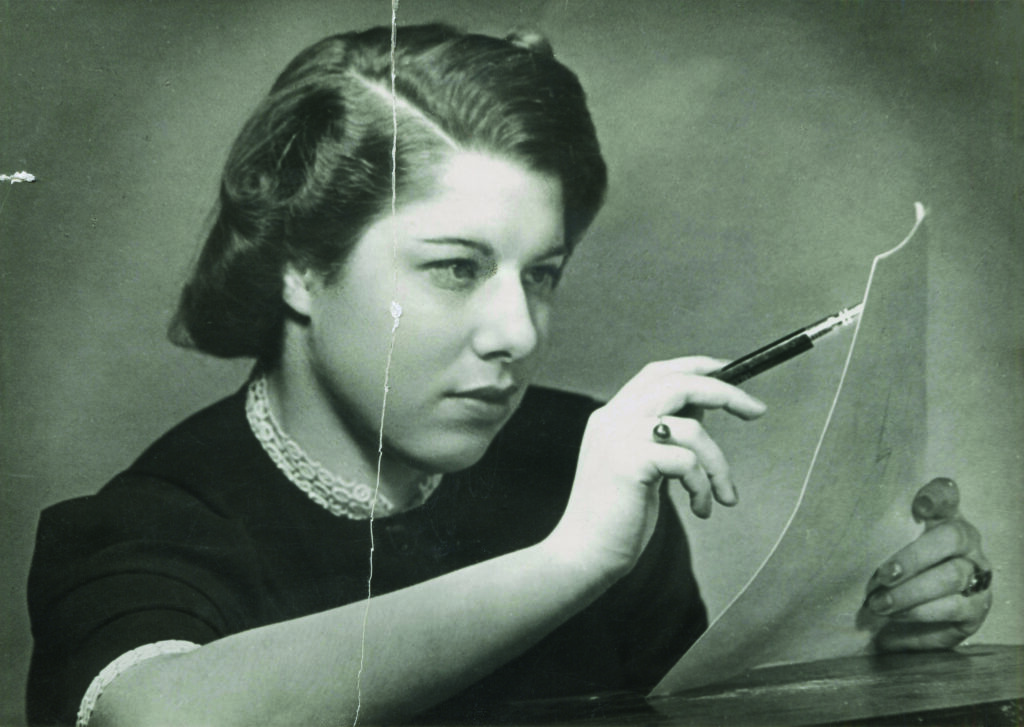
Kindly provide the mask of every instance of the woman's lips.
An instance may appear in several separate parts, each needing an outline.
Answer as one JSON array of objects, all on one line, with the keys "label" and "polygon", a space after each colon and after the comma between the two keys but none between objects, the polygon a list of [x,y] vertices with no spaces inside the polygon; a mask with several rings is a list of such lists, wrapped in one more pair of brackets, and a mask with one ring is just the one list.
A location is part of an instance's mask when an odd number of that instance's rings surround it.
[{"label": "woman's lips", "polygon": [[519,387],[510,384],[505,386],[487,385],[453,392],[453,396],[463,398],[478,399],[489,403],[502,404],[510,402]]},{"label": "woman's lips", "polygon": [[515,385],[498,386],[494,385],[483,385],[454,392],[449,396],[458,401],[475,414],[487,419],[500,419],[505,417],[513,406],[519,387]]}]

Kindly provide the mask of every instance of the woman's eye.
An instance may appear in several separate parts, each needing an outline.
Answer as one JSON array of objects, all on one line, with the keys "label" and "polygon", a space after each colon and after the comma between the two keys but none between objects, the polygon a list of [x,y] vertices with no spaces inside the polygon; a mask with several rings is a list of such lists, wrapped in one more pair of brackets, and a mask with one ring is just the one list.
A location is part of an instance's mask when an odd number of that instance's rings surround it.
[{"label": "woman's eye", "polygon": [[562,274],[562,267],[554,265],[545,265],[528,269],[523,273],[524,281],[529,288],[550,290],[556,287]]},{"label": "woman's eye", "polygon": [[428,269],[434,282],[443,288],[461,288],[469,286],[478,279],[481,269],[480,265],[472,260],[459,259],[439,261],[430,265]]}]

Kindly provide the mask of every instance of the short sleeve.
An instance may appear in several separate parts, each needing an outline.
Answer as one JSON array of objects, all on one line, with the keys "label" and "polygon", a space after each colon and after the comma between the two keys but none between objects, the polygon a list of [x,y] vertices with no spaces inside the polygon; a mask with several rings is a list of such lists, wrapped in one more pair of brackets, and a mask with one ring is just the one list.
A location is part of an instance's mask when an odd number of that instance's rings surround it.
[{"label": "short sleeve", "polygon": [[259,619],[259,574],[243,524],[226,517],[194,496],[160,479],[122,475],[97,495],[64,502],[46,509],[40,519],[27,589],[34,644],[27,694],[27,712],[31,724],[74,724],[79,704],[92,679],[119,656],[148,643],[172,640],[203,644],[246,628]]},{"label": "short sleeve", "polygon": [[87,727],[99,698],[109,685],[123,673],[148,660],[166,655],[187,653],[196,649],[200,645],[185,641],[162,641],[138,647],[122,655],[106,666],[91,682],[81,702],[76,721],[76,727]]}]

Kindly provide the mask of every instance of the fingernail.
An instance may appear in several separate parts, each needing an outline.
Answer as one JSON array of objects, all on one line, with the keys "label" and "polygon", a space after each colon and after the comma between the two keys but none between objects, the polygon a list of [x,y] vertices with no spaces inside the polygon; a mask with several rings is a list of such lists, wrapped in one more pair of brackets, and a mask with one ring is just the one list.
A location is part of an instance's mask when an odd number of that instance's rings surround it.
[{"label": "fingernail", "polygon": [[723,497],[723,504],[727,506],[735,506],[738,501],[738,493],[733,485],[731,485],[722,493]]},{"label": "fingernail", "polygon": [[890,594],[886,592],[873,595],[869,599],[869,608],[876,613],[880,614],[884,614],[891,610],[893,606],[893,600]]},{"label": "fingernail", "polygon": [[959,492],[954,482],[946,478],[934,478],[919,491],[912,504],[912,512],[916,520],[932,521],[956,517],[960,500]]},{"label": "fingernail", "polygon": [[883,583],[892,583],[899,579],[903,572],[902,568],[897,561],[893,561],[882,566],[876,571],[876,575]]},{"label": "fingernail", "polygon": [[916,521],[926,520],[933,517],[935,510],[935,502],[930,496],[922,494],[916,497],[912,506],[912,513]]}]

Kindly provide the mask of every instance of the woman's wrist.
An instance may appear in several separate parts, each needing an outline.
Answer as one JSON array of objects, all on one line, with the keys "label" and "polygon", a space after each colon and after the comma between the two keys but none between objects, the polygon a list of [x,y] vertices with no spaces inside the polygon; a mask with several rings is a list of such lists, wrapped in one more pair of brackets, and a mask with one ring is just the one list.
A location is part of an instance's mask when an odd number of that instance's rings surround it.
[{"label": "woman's wrist", "polygon": [[595,589],[599,593],[604,591],[630,571],[635,563],[635,559],[624,555],[611,553],[605,548],[597,547],[570,525],[563,522],[546,538],[537,545],[538,554],[559,577],[566,578],[583,587]]}]

